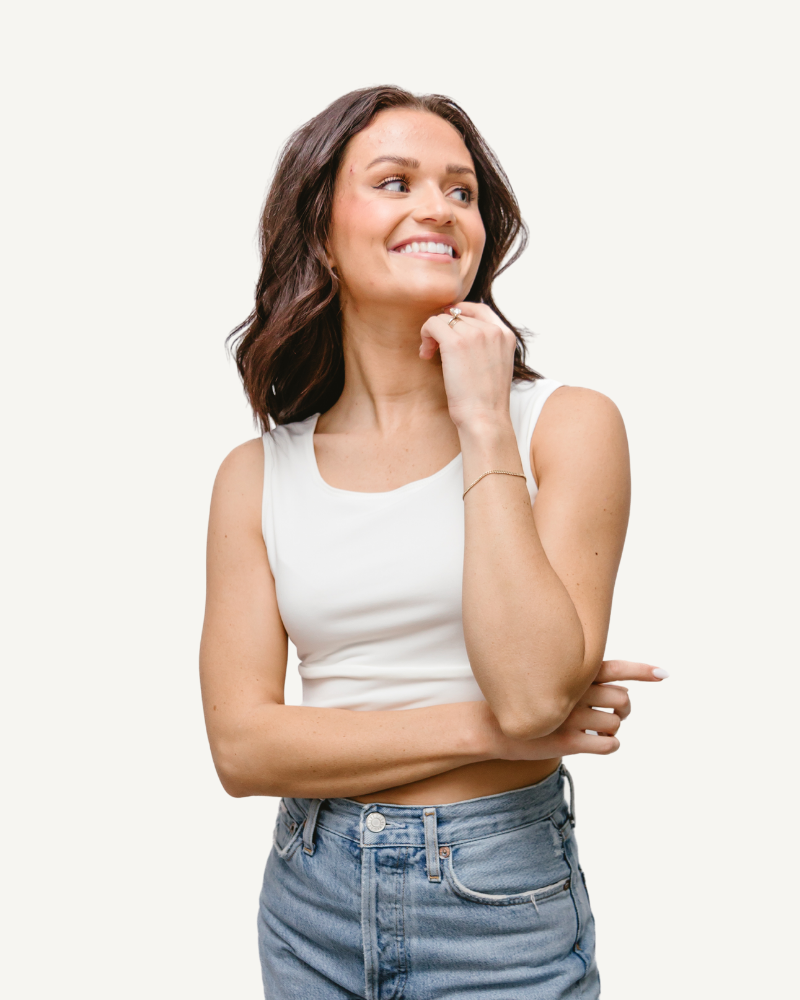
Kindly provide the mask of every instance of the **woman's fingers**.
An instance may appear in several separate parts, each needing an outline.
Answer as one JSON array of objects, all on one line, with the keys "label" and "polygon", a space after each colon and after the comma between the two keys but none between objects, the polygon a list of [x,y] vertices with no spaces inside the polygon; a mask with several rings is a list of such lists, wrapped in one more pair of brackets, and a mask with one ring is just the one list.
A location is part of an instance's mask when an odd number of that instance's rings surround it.
[{"label": "woman's fingers", "polygon": [[506,759],[540,759],[584,753],[588,754],[605,755],[615,752],[620,746],[617,734],[623,720],[630,714],[631,708],[627,688],[607,682],[611,680],[659,680],[651,674],[654,668],[650,665],[629,661],[605,661],[596,683],[591,685],[559,729],[549,736],[525,744],[509,741],[512,750]]},{"label": "woman's fingers", "polygon": [[427,359],[434,356],[437,348],[446,348],[450,345],[465,346],[465,335],[478,336],[481,342],[479,349],[484,349],[493,344],[499,346],[504,355],[511,349],[516,348],[516,339],[514,335],[487,306],[473,303],[460,303],[461,314],[454,323],[450,311],[428,317],[421,330],[422,343],[420,349],[420,356]]},{"label": "woman's fingers", "polygon": [[499,759],[518,760],[537,760],[582,753],[605,755],[615,752],[621,746],[616,736],[622,720],[618,714],[606,712],[582,705],[575,707],[566,720],[553,734],[530,741],[521,741],[505,738],[503,748],[498,754]]},{"label": "woman's fingers", "polygon": [[584,707],[611,708],[623,721],[630,714],[631,708],[630,698],[626,688],[613,685],[602,685],[592,684],[577,704]]},{"label": "woman's fingers", "polygon": [[502,754],[501,759],[518,760],[538,760],[584,753],[604,755],[615,752],[621,746],[616,736],[602,731],[586,732],[579,728],[565,725],[549,736],[528,742],[508,741],[508,749]]},{"label": "woman's fingers", "polygon": [[594,682],[580,699],[578,705],[584,707],[611,708],[622,721],[630,715],[631,705],[627,689],[609,682],[625,680],[634,680],[650,682],[662,680],[669,675],[667,671],[638,661],[610,660],[603,662]]},{"label": "woman's fingers", "polygon": [[615,735],[620,727],[622,719],[615,713],[606,712],[583,706],[578,706],[573,711],[564,724],[565,729],[571,730],[576,729],[582,731],[590,730],[594,732],[610,735]]},{"label": "woman's fingers", "polygon": [[442,324],[432,322],[439,318],[444,319],[444,317],[431,317],[423,326],[421,330],[421,344],[419,352],[419,356],[424,360],[429,360],[434,356],[439,347],[441,339],[446,335],[446,331],[442,328]]},{"label": "woman's fingers", "polygon": [[669,676],[668,671],[648,664],[633,661],[617,660],[609,660],[603,662],[594,682],[596,684],[601,684],[609,682],[629,680],[646,681],[659,681]]},{"label": "woman's fingers", "polygon": [[616,736],[588,733],[576,731],[563,736],[563,746],[559,750],[559,756],[565,756],[579,754],[589,754],[608,755],[619,749],[620,743]]},{"label": "woman's fingers", "polygon": [[[456,339],[459,332],[449,325],[453,318],[449,313],[430,316],[421,329],[421,336],[420,357],[427,360],[433,357],[438,349],[447,346],[448,342]],[[458,323],[467,324],[467,320],[461,319]]]},{"label": "woman's fingers", "polygon": [[482,303],[477,303],[464,301],[455,304],[457,308],[461,309],[462,316],[472,318],[490,324],[496,325],[500,327],[504,330],[509,330],[505,325],[489,306]]}]

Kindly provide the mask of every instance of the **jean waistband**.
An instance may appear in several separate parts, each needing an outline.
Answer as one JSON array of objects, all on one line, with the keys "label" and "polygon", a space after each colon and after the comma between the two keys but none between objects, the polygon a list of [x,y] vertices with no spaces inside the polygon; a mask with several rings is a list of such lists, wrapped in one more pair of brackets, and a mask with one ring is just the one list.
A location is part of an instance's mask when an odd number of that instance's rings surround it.
[{"label": "jean waistband", "polygon": [[565,776],[571,787],[569,819],[574,826],[574,800],[571,775],[562,764],[555,772],[535,784],[507,792],[433,806],[401,805],[376,801],[364,804],[348,798],[317,799],[283,798],[283,805],[296,823],[305,825],[303,840],[306,853],[313,853],[315,828],[321,828],[357,843],[362,847],[430,847],[433,829],[439,845],[451,846],[523,826],[548,817],[564,805],[563,783]]}]

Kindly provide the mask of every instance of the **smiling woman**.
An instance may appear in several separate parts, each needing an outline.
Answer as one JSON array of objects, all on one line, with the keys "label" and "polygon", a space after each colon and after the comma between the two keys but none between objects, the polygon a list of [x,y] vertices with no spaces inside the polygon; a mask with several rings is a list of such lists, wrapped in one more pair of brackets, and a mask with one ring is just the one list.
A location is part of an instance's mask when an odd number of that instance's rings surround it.
[{"label": "smiling woman", "polygon": [[[345,95],[294,134],[287,143],[265,204],[261,227],[262,268],[253,313],[235,332],[237,365],[264,435],[239,447],[224,461],[215,484],[209,529],[207,602],[201,654],[203,697],[212,755],[229,794],[283,796],[258,912],[265,996],[286,998],[555,998],[599,996],[592,916],[574,835],[574,798],[565,799],[565,754],[611,754],[630,705],[626,689],[607,681],[664,677],[648,665],[603,660],[614,582],[627,524],[629,493],[627,446],[621,417],[606,397],[543,378],[526,365],[524,340],[492,300],[492,281],[524,248],[526,233],[509,181],[474,125],[453,100],[380,86]],[[288,636],[298,648],[304,705],[283,704]]]},{"label": "smiling woman", "polygon": [[[498,161],[466,114],[454,101],[440,95],[417,97],[394,87],[378,87],[346,94],[301,128],[286,143],[262,215],[260,238],[263,265],[252,314],[235,330],[237,363],[251,402],[265,430],[271,418],[280,425],[330,408],[341,395],[344,383],[339,293],[340,275],[329,254],[334,191],[339,204],[343,185],[358,204],[354,173],[358,168],[364,196],[375,196],[375,201],[360,201],[361,208],[376,204],[378,191],[399,217],[403,198],[434,165],[385,146],[392,136],[374,137],[365,158],[340,170],[345,150],[352,154],[351,142],[380,116],[385,130],[389,111],[394,111],[396,140],[405,146],[414,143],[416,137],[437,149],[437,186],[443,182],[451,189],[447,200],[468,206],[483,223],[485,244],[463,298],[488,304],[509,328],[513,328],[492,299],[492,282],[524,249],[528,237],[515,196]],[[524,343],[519,332],[514,375],[518,380],[537,377],[524,363]],[[412,241],[452,243],[452,235],[415,227]],[[447,148],[439,152],[436,142],[444,136]],[[480,187],[480,210],[475,206]]]}]

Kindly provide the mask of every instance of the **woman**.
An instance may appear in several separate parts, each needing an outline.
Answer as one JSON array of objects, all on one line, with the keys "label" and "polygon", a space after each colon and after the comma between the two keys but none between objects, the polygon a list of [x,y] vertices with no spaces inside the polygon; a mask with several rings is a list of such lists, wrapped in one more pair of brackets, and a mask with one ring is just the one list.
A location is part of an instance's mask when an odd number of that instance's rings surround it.
[{"label": "woman", "polygon": [[[618,727],[630,708],[625,688],[597,685],[612,679],[659,679],[645,664],[601,663],[628,512],[628,457],[623,423],[613,403],[596,393],[543,379],[526,366],[523,340],[491,298],[493,278],[524,249],[525,228],[506,176],[466,114],[450,100],[381,86],[347,94],[290,137],[264,208],[261,231],[262,269],[253,313],[238,330],[237,361],[250,402],[265,432],[227,457],[215,482],[209,532],[208,597],[201,656],[204,703],[214,763],[229,794],[283,796],[260,904],[259,933],[265,995],[274,998],[549,998],[598,996],[593,923],[575,842],[573,809],[563,794],[563,754],[614,752]],[[298,648],[304,706],[283,705],[288,633]]]}]

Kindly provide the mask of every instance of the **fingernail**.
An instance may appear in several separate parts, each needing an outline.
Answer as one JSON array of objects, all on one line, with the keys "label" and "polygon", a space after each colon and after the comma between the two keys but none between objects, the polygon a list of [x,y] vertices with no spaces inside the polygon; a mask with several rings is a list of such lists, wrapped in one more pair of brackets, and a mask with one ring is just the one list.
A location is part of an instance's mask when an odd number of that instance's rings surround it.
[{"label": "fingernail", "polygon": [[654,677],[660,680],[669,677],[670,675],[668,671],[664,669],[660,668],[653,668],[652,671]]}]

